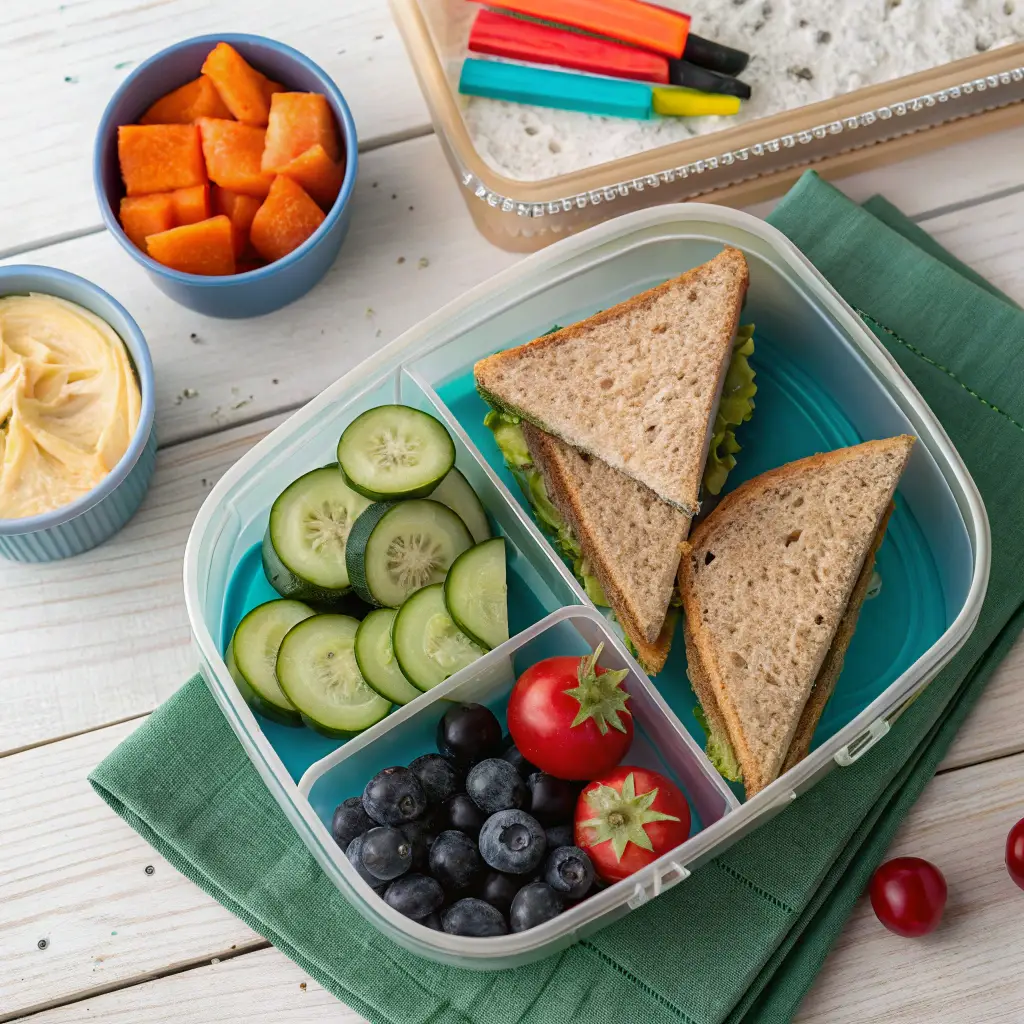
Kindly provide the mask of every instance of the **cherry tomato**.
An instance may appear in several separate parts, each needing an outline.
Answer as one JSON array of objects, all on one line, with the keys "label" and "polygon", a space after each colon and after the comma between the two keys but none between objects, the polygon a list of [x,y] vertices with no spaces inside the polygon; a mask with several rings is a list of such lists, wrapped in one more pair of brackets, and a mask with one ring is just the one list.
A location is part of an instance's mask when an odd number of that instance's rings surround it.
[{"label": "cherry tomato", "polygon": [[510,697],[507,714],[509,732],[522,756],[542,771],[565,780],[591,780],[611,770],[626,754],[632,741],[634,730],[632,716],[627,706],[630,696],[623,685],[628,670],[609,671],[596,665],[604,645],[599,645],[594,653],[583,658],[566,656],[549,658],[530,667],[518,678]]},{"label": "cherry tomato", "polygon": [[920,937],[934,930],[940,922],[947,899],[947,886],[943,875],[936,866],[923,859],[911,857],[899,857],[882,864],[876,871],[870,883],[870,897],[873,909],[880,922],[889,930],[904,937]]},{"label": "cherry tomato", "polygon": [[1005,857],[1006,867],[1012,879],[1020,888],[1024,889],[1024,818],[1011,829],[1007,839]]},{"label": "cherry tomato", "polygon": [[686,840],[689,836],[691,816],[688,804],[682,792],[673,782],[656,772],[637,766],[619,766],[605,776],[584,787],[578,800],[575,817],[575,844],[588,853],[598,876],[608,882],[615,882],[641,869]]}]

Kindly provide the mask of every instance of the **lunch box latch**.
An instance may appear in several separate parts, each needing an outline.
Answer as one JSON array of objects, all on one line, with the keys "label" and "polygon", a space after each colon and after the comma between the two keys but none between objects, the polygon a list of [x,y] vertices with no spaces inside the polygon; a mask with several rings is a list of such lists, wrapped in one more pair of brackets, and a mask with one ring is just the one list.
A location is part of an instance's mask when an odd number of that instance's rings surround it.
[{"label": "lunch box latch", "polygon": [[639,907],[690,876],[692,871],[672,860],[664,873],[655,875],[652,882],[650,892],[639,882],[635,884],[633,891],[627,902],[628,907],[632,910]]},{"label": "lunch box latch", "polygon": [[853,764],[890,732],[890,724],[887,719],[881,718],[872,723],[869,728],[844,747],[837,751],[833,758],[840,767],[847,767]]}]

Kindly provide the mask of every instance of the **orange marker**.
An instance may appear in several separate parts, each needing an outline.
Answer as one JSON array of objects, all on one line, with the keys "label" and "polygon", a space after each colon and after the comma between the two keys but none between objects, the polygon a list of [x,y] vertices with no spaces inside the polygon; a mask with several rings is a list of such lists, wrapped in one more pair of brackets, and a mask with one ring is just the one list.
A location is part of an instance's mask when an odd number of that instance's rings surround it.
[{"label": "orange marker", "polygon": [[571,26],[616,39],[675,58],[682,57],[689,33],[690,16],[633,0],[488,0],[489,5],[530,17]]}]

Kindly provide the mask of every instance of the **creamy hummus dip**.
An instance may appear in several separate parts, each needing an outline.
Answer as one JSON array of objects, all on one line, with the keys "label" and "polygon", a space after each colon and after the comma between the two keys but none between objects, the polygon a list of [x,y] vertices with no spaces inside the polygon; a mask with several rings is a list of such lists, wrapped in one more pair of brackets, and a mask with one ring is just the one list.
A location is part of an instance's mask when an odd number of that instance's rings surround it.
[{"label": "creamy hummus dip", "polygon": [[56,510],[81,497],[103,480],[126,452],[139,422],[141,395],[125,346],[116,332],[98,316],[71,302],[40,294],[0,298],[0,518],[22,518]]}]

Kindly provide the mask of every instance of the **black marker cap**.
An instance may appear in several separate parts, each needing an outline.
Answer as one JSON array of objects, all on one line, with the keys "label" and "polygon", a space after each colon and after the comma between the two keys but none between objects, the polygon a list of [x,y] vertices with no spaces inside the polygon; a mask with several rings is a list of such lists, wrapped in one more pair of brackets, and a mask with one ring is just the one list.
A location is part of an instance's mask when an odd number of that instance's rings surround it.
[{"label": "black marker cap", "polygon": [[669,80],[672,85],[681,86],[708,93],[714,93],[739,97],[741,99],[749,99],[752,93],[750,85],[736,78],[700,67],[686,60],[669,60]]},{"label": "black marker cap", "polygon": [[712,71],[725,75],[737,75],[745,69],[749,61],[749,54],[690,33],[687,39],[682,59]]}]

